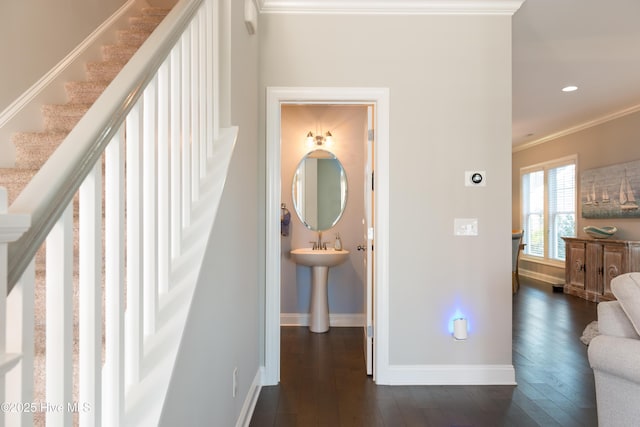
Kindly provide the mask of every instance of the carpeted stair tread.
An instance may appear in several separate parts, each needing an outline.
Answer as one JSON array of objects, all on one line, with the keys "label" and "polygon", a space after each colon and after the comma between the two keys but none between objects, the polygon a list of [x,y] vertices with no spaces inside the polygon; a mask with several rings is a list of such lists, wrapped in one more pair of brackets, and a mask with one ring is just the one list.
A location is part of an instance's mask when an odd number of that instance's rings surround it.
[{"label": "carpeted stair tread", "polygon": [[10,206],[22,190],[32,178],[38,170],[32,169],[2,168],[0,168],[0,187],[4,187],[7,189],[9,206]]},{"label": "carpeted stair tread", "polygon": [[50,131],[63,131],[70,132],[77,123],[90,107],[90,104],[74,104],[69,103],[65,104],[47,104],[42,106],[42,110],[45,130]]},{"label": "carpeted stair tread", "polygon": [[134,55],[138,48],[136,46],[121,44],[110,44],[102,46],[102,52],[103,60],[108,61],[115,61],[120,62],[124,64]]},{"label": "carpeted stair tread", "polygon": [[172,10],[167,8],[153,7],[147,7],[142,9],[141,13],[145,16],[161,16],[163,17],[167,15]]},{"label": "carpeted stair tread", "polygon": [[107,81],[74,81],[65,83],[65,88],[70,103],[81,104],[93,104],[106,88],[110,82]]},{"label": "carpeted stair tread", "polygon": [[42,166],[68,134],[67,132],[18,132],[11,135],[11,140],[16,149],[16,167],[24,169],[38,169]]},{"label": "carpeted stair tread", "polygon": [[130,29],[135,30],[146,31],[150,32],[154,30],[159,24],[163,20],[164,16],[156,15],[151,15],[147,16],[137,16],[129,18]]},{"label": "carpeted stair tread", "polygon": [[150,31],[145,31],[130,29],[123,30],[117,30],[117,43],[125,45],[135,46],[139,47],[144,43],[151,33]]},{"label": "carpeted stair tread", "polygon": [[126,63],[126,61],[116,60],[111,60],[107,61],[98,61],[88,62],[85,66],[87,81],[111,82]]}]

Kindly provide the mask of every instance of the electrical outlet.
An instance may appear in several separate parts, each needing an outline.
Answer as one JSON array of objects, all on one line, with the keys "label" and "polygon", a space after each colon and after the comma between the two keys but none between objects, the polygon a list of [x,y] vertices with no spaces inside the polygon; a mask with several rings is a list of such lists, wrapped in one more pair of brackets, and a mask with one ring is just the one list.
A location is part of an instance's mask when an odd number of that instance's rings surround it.
[{"label": "electrical outlet", "polygon": [[238,388],[238,369],[236,366],[233,371],[233,380],[232,397],[235,398],[237,394]]}]

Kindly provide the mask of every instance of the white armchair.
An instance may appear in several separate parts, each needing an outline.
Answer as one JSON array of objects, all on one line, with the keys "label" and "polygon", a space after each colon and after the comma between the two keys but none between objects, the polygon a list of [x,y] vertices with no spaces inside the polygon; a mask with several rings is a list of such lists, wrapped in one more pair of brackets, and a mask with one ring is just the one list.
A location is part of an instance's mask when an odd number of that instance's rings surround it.
[{"label": "white armchair", "polygon": [[595,377],[598,423],[600,427],[614,426],[618,427],[638,425],[640,418],[640,337],[639,333],[640,321],[640,273],[627,273],[614,278],[610,286],[618,301],[602,302],[598,304],[598,327],[600,334],[593,339],[589,345],[588,356]]}]

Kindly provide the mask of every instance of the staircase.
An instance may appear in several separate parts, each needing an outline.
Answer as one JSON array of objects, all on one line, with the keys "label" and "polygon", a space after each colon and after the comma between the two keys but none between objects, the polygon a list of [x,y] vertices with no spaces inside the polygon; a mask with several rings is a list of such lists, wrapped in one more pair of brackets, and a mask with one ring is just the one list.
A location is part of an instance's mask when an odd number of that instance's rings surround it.
[{"label": "staircase", "polygon": [[171,10],[159,8],[143,8],[140,15],[129,19],[129,28],[117,31],[117,43],[102,46],[102,60],[85,64],[86,80],[67,82],[65,86],[68,102],[64,104],[51,104],[42,106],[43,130],[39,132],[17,132],[12,137],[12,142],[16,148],[16,168],[0,168],[0,186],[7,188],[9,205],[11,205],[19,193],[56,149],[109,84],[167,14]]},{"label": "staircase", "polygon": [[[12,135],[12,142],[16,148],[16,163],[14,168],[0,168],[0,186],[7,189],[9,207],[13,203],[23,189],[40,169],[107,87],[170,10],[158,8],[143,8],[140,16],[129,18],[129,28],[117,31],[117,43],[102,47],[102,60],[85,64],[86,80],[69,82],[64,85],[68,99],[67,103],[46,105],[42,107],[43,130],[35,132],[20,132]],[[45,391],[46,317],[45,248],[44,243],[35,256],[35,299],[34,338],[35,346],[34,361],[34,383],[33,402],[48,402]],[[78,304],[78,198],[76,194],[73,205],[74,231],[74,242],[73,247],[75,263],[73,269],[73,402],[79,402],[78,379]],[[46,421],[44,412],[37,412],[33,414],[33,425],[44,426]],[[73,415],[73,425],[79,425],[79,417],[77,413]],[[102,359],[104,364],[104,345]]]}]

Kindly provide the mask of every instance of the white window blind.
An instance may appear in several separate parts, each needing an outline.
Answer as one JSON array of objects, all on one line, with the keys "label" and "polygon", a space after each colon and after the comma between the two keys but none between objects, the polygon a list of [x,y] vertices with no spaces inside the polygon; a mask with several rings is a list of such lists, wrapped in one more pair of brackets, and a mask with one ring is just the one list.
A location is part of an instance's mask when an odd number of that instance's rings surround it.
[{"label": "white window blind", "polygon": [[549,218],[549,258],[561,260],[565,260],[565,244],[561,237],[564,236],[575,236],[576,218],[575,214],[576,208],[575,164],[571,164],[550,169],[548,170]]},{"label": "white window blind", "polygon": [[544,257],[544,171],[540,170],[523,175],[523,190],[522,194],[523,202],[523,216],[524,232],[523,241],[526,242],[525,253],[531,255]]},{"label": "white window blind", "polygon": [[521,199],[522,225],[524,232],[525,254],[537,257],[561,261],[565,259],[565,244],[561,237],[575,236],[576,232],[576,162],[575,157],[571,157],[541,164],[521,170]]}]

